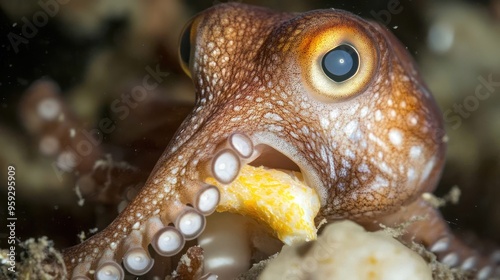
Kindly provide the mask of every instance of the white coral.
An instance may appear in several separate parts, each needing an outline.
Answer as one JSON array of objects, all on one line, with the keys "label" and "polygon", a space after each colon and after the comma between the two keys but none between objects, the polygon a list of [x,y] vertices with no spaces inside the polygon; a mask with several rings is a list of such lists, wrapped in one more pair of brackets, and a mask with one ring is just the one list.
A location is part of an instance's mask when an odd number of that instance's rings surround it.
[{"label": "white coral", "polygon": [[282,251],[276,259],[272,260],[259,278],[263,280],[290,279],[347,279],[354,280],[358,279],[409,280],[421,280],[432,279],[431,270],[425,261],[416,253],[403,245],[388,234],[382,231],[376,232],[366,232],[361,226],[349,221],[331,223],[325,229],[317,241],[305,242],[291,246],[284,246]]}]

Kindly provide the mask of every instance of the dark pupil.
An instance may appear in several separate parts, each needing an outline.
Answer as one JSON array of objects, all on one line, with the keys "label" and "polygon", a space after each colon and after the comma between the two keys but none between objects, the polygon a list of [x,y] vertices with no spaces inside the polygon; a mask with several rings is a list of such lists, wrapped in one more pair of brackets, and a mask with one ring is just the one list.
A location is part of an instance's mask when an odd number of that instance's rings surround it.
[{"label": "dark pupil", "polygon": [[335,82],[342,82],[347,80],[353,76],[357,72],[359,65],[359,58],[357,53],[354,48],[349,45],[341,45],[325,54],[322,60],[322,67],[325,74]]}]

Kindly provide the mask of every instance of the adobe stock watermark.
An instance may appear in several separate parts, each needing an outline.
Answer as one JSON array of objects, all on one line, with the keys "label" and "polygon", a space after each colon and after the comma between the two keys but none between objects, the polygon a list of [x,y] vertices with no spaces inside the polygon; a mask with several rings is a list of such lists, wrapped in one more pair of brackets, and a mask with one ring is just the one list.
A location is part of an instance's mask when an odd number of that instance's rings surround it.
[{"label": "adobe stock watermark", "polygon": [[[73,146],[76,148],[67,147],[65,151],[60,154],[56,161],[51,164],[59,180],[62,180],[63,173],[71,171],[76,166],[86,157],[93,153],[94,148],[100,145],[104,139],[104,135],[111,134],[116,128],[114,122],[111,118],[105,117],[99,120],[97,127],[90,130],[81,129],[77,132],[85,136]],[[110,105],[110,109],[119,120],[125,120],[130,114],[131,110],[136,109],[140,102],[146,100],[149,92],[154,90],[168,77],[170,73],[161,71],[159,63],[154,69],[149,66],[144,67],[147,73],[142,80],[142,84],[135,86],[130,92],[124,93],[118,98],[112,101]]]},{"label": "adobe stock watermark", "polygon": [[[21,18],[21,31],[18,35],[12,31],[8,33],[7,37],[16,55],[19,51],[19,46],[22,44],[28,44],[30,39],[34,38],[38,33],[40,28],[42,28],[48,24],[50,18],[54,18],[60,10],[60,6],[66,4],[71,0],[39,0],[38,4],[41,9],[34,13],[31,19],[29,19],[25,16]],[[15,27],[17,24],[14,24]]]},{"label": "adobe stock watermark", "polygon": [[492,93],[496,92],[496,90],[500,88],[500,79],[496,80],[498,81],[493,80],[493,74],[490,74],[486,79],[482,76],[480,76],[476,79],[480,82],[476,87],[473,95],[470,95],[464,98],[462,102],[453,104],[452,109],[444,110],[443,116],[446,123],[450,124],[452,129],[456,130],[462,125],[463,119],[469,118],[473,112],[477,110],[480,106],[480,102],[486,100],[490,98]]},{"label": "adobe stock watermark", "polygon": [[373,10],[369,13],[373,16],[372,17],[386,26],[391,22],[392,18],[393,15],[397,15],[403,11],[403,6],[400,5],[400,1],[398,0],[389,0],[387,4],[387,9],[379,10],[381,11],[376,12]]}]

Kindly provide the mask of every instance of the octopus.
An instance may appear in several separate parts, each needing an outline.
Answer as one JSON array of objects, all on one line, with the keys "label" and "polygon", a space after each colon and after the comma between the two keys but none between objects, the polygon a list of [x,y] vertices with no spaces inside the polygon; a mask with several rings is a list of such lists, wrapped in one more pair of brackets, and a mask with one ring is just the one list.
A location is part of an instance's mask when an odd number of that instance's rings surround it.
[{"label": "octopus", "polygon": [[[499,271],[493,258],[479,253],[455,237],[438,211],[421,195],[435,190],[443,168],[447,140],[440,111],[420,76],[410,55],[402,44],[382,25],[361,18],[345,11],[332,9],[311,11],[303,13],[284,13],[237,3],[218,4],[196,16],[185,27],[179,45],[179,57],[183,70],[192,78],[196,91],[196,100],[194,108],[179,128],[138,193],[109,226],[80,244],[63,251],[65,267],[73,279],[124,279],[124,269],[134,275],[142,275],[151,269],[154,262],[148,251],[149,244],[160,256],[175,256],[189,240],[196,239],[204,230],[207,217],[215,211],[223,194],[214,184],[206,183],[209,177],[224,185],[235,181],[244,165],[251,165],[300,171],[307,185],[317,193],[321,206],[315,221],[352,220],[369,228],[378,228],[380,224],[395,226],[418,216],[426,218],[410,223],[403,238],[421,243],[445,264],[475,273],[477,279],[486,279]],[[215,275],[208,273],[203,278],[210,279]]]}]

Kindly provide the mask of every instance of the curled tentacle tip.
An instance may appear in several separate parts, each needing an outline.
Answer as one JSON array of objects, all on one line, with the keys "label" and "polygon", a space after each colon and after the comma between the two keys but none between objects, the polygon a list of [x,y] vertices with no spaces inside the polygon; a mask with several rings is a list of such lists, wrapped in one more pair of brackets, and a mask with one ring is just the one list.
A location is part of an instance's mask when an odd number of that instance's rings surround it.
[{"label": "curled tentacle tip", "polygon": [[223,184],[227,184],[233,181],[237,176],[239,172],[241,165],[240,160],[237,154],[233,151],[229,149],[225,149],[216,154],[212,161],[211,170],[213,175],[216,180]]},{"label": "curled tentacle tip", "polygon": [[113,261],[108,261],[101,264],[96,271],[94,279],[97,280],[123,280],[125,275],[123,269],[121,265]]},{"label": "curled tentacle tip", "polygon": [[149,254],[142,248],[135,248],[128,251],[123,258],[123,264],[126,270],[132,274],[137,276],[143,275],[149,271],[152,267],[154,263],[154,259],[150,258]]},{"label": "curled tentacle tip", "polygon": [[254,148],[252,141],[249,137],[243,134],[237,133],[233,133],[229,138],[229,143],[232,148],[242,157],[244,158],[248,158],[253,154]]},{"label": "curled tentacle tip", "polygon": [[187,208],[178,216],[176,220],[175,225],[183,235],[186,240],[191,240],[199,236],[205,227],[206,221],[205,217],[193,208]]},{"label": "curled tentacle tip", "polygon": [[181,251],[184,246],[185,242],[184,236],[175,228],[170,226],[167,226],[156,233],[151,242],[152,246],[159,255],[164,256],[172,256],[176,254]]},{"label": "curled tentacle tip", "polygon": [[220,201],[220,194],[219,190],[216,186],[212,185],[206,185],[204,188],[199,191],[199,194],[195,202],[195,208],[204,215],[208,215],[214,212],[216,208]]}]

